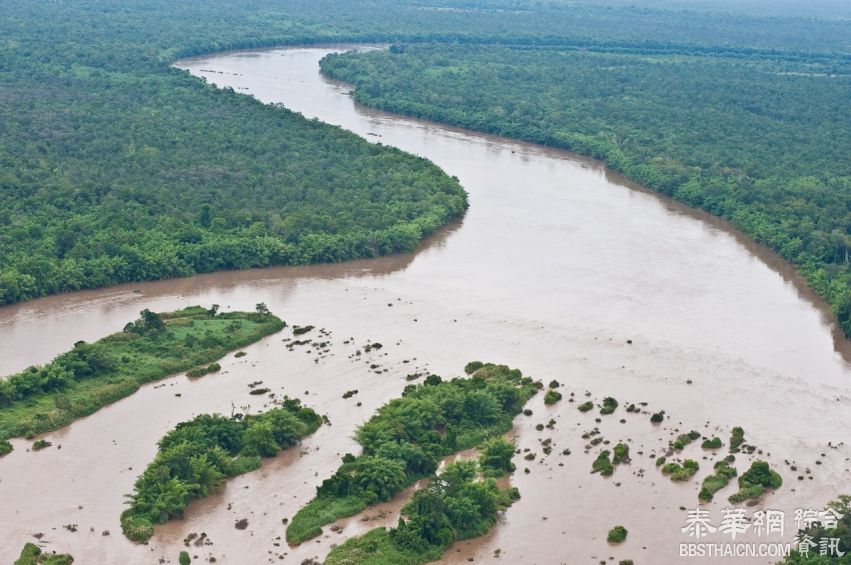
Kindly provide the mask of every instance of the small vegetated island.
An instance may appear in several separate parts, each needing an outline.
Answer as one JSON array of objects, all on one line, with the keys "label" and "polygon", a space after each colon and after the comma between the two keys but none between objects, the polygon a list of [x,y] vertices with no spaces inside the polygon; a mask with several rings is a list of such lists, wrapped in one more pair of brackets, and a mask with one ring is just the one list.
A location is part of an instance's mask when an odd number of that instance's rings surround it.
[{"label": "small vegetated island", "polygon": [[[514,446],[493,439],[510,430],[514,416],[521,412],[525,403],[539,388],[531,378],[523,377],[520,371],[500,365],[472,365],[470,378],[445,381],[435,375],[428,376],[422,384],[407,386],[402,397],[388,402],[356,432],[356,438],[363,447],[361,456],[346,455],[340,468],[317,488],[316,497],[296,513],[286,530],[288,543],[299,543],[320,535],[323,526],[343,517],[351,516],[378,502],[385,501],[420,479],[432,476],[430,486],[417,493],[403,511],[405,517],[395,529],[378,528],[335,549],[328,558],[328,563],[424,563],[438,558],[452,541],[483,534],[494,522],[498,511],[508,505],[517,495],[516,491],[498,488],[492,478],[479,479],[480,474],[491,478],[514,470],[510,460]],[[464,461],[448,465],[439,476],[433,477],[441,459],[456,452],[482,445],[481,463]]]},{"label": "small vegetated island", "polygon": [[44,553],[41,548],[36,545],[31,543],[26,543],[19,557],[14,563],[14,565],[71,565],[74,561],[73,557],[68,554]]},{"label": "small vegetated island", "polygon": [[139,319],[126,325],[123,331],[103,338],[93,343],[77,342],[71,350],[60,355],[47,365],[29,368],[0,381],[0,455],[9,450],[7,439],[12,437],[31,436],[60,428],[109,404],[134,393],[142,384],[187,370],[198,376],[217,370],[215,361],[231,351],[252,343],[285,327],[286,323],[269,312],[265,305],[258,304],[255,312],[218,312],[218,306],[207,309],[195,306],[173,312],[158,314],[144,309]]},{"label": "small vegetated island", "polygon": [[227,417],[216,414],[200,415],[189,421],[180,423],[160,440],[156,457],[137,480],[129,502],[130,506],[121,516],[122,530],[127,537],[136,541],[146,541],[154,534],[154,525],[182,515],[190,500],[206,497],[227,479],[259,468],[263,457],[270,457],[296,444],[304,437],[314,432],[322,424],[322,419],[314,410],[302,406],[298,399],[285,398],[281,405],[259,414]]}]

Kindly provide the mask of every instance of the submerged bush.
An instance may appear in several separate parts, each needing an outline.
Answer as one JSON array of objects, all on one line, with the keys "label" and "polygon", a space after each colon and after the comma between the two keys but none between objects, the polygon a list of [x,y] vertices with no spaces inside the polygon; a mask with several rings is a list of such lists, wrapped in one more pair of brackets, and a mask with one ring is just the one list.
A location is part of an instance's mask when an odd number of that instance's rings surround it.
[{"label": "submerged bush", "polygon": [[715,473],[704,478],[701,488],[698,495],[699,501],[708,502],[712,500],[715,493],[725,487],[733,477],[737,476],[737,471],[734,467],[730,466],[726,460],[722,460],[715,463],[714,467]]},{"label": "submerged bush", "polygon": [[608,532],[607,539],[608,542],[617,544],[622,543],[626,539],[628,532],[623,526],[618,525],[613,528]]},{"label": "submerged bush", "polygon": [[31,543],[26,543],[18,559],[16,560],[14,565],[71,565],[74,560],[72,556],[67,554],[57,554],[53,553],[49,554],[43,553],[40,547]]},{"label": "submerged bush", "polygon": [[550,405],[554,404],[562,399],[562,394],[555,390],[549,389],[546,394],[545,393],[544,402],[546,405]]},{"label": "submerged bush", "polygon": [[13,448],[12,444],[6,440],[0,440],[0,458],[12,452]]},{"label": "submerged bush", "polygon": [[599,473],[603,476],[611,476],[614,471],[614,467],[610,459],[610,453],[607,449],[600,453],[592,464],[592,473]]},{"label": "submerged bush", "polygon": [[581,412],[587,412],[591,410],[594,406],[592,401],[587,401],[577,406],[577,409]]},{"label": "submerged bush", "polygon": [[738,452],[740,447],[744,441],[744,431],[742,427],[733,427],[731,434],[729,449],[732,452]]},{"label": "submerged bush", "polygon": [[749,470],[742,474],[738,479],[739,491],[727,498],[730,503],[737,503],[745,500],[758,498],[768,489],[775,490],[782,485],[782,478],[778,473],[772,470],[767,462],[763,461],[754,461]]},{"label": "submerged bush", "polygon": [[702,442],[701,447],[704,449],[717,449],[723,446],[722,440],[716,436],[711,439],[707,439]]},{"label": "submerged bush", "polygon": [[608,415],[613,413],[618,406],[618,401],[612,397],[604,398],[600,412],[600,414],[604,415]]}]

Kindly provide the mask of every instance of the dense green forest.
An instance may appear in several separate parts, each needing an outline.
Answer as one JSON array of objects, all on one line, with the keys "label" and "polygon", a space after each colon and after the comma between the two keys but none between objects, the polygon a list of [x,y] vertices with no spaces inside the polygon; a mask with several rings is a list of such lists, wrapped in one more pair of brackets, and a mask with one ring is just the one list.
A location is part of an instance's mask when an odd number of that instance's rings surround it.
[{"label": "dense green forest", "polygon": [[723,53],[743,57],[800,60],[814,53],[851,52],[851,23],[823,8],[807,18],[779,17],[773,10],[704,10],[699,3],[666,9],[664,3],[649,1],[612,7],[592,2],[477,0],[440,0],[405,2],[397,0],[323,0],[165,1],[78,0],[58,3],[7,0],[0,27],[0,304],[62,291],[226,269],[333,261],[411,250],[422,237],[465,211],[466,197],[458,184],[427,162],[389,148],[369,144],[352,135],[226,90],[220,91],[169,66],[177,57],[234,48],[328,41],[438,41],[474,44],[546,45],[619,52],[664,53]]},{"label": "dense green forest", "polygon": [[794,57],[745,54],[696,54],[684,48],[681,52],[634,52],[484,45],[429,44],[396,44],[388,50],[327,56],[321,63],[324,73],[356,85],[355,99],[373,107],[576,151],[605,161],[612,168],[657,191],[724,218],[798,267],[811,286],[831,304],[845,332],[851,335],[851,271],[848,264],[851,251],[851,117],[851,63],[846,56],[822,54]]},{"label": "dense green forest", "polygon": [[424,488],[415,492],[410,500],[402,509],[398,526],[392,529],[376,528],[362,536],[351,538],[331,551],[325,561],[325,565],[418,565],[438,560],[452,542],[484,535],[495,523],[498,514],[520,496],[516,488],[501,489],[493,478],[481,479],[477,461],[461,460],[449,464]]},{"label": "dense green forest", "polygon": [[[217,305],[209,310],[196,306],[174,312],[158,314],[144,309],[139,319],[126,325],[123,331],[103,338],[91,344],[81,341],[46,365],[30,368],[0,380],[0,440],[21,436],[29,436],[57,429],[137,391],[142,384],[213,362],[231,351],[252,343],[283,328],[286,323],[269,313],[264,304],[258,304],[256,313],[234,312],[219,313]],[[213,363],[196,372],[198,376],[219,370],[218,364]]]},{"label": "dense green forest", "polygon": [[155,525],[183,515],[184,510],[191,500],[208,496],[227,479],[260,468],[262,457],[273,457],[281,450],[295,445],[304,437],[316,431],[322,423],[322,419],[314,410],[302,406],[298,399],[285,398],[279,406],[258,414],[238,415],[231,417],[203,414],[179,424],[159,441],[157,456],[137,480],[129,502],[130,506],[121,516],[122,530],[127,537],[136,541],[147,541],[153,534]]},{"label": "dense green forest", "polygon": [[[503,365],[488,364],[476,369],[471,378],[443,381],[438,375],[431,375],[420,385],[408,385],[402,397],[387,403],[356,432],[356,438],[363,448],[362,454],[356,457],[347,453],[338,471],[318,487],[316,497],[296,513],[286,530],[286,538],[289,543],[299,543],[320,535],[322,526],[343,517],[354,515],[373,504],[387,500],[419,479],[433,474],[442,458],[461,450],[477,446],[485,441],[508,431],[514,418],[538,388],[531,379]],[[488,462],[485,469],[493,469],[493,462]]]}]

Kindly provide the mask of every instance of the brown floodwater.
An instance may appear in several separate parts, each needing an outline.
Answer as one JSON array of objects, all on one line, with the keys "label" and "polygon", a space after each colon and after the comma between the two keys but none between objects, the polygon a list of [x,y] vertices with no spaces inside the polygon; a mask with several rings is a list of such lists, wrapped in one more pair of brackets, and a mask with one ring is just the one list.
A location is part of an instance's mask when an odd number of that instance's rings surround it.
[{"label": "brown floodwater", "polygon": [[[92,340],[118,330],[142,309],[167,310],[191,304],[221,304],[224,309],[246,309],[261,301],[290,322],[330,331],[330,352],[320,353],[310,345],[286,348],[287,330],[246,348],[245,358],[226,357],[221,373],[190,381],[181,375],[161,381],[62,430],[45,435],[55,446],[39,452],[27,451],[28,441],[14,440],[15,451],[0,461],[0,563],[11,563],[23,544],[43,532],[42,546],[75,555],[78,563],[175,563],[189,533],[205,533],[211,545],[191,546],[190,554],[231,565],[323,559],[332,546],[375,525],[393,525],[404,496],[341,523],[318,539],[292,549],[283,542],[284,524],[338,465],[341,454],[358,449],[352,433],[379,405],[401,393],[408,373],[430,371],[452,377],[474,358],[517,366],[532,377],[563,382],[564,401],[546,408],[540,395],[529,403],[534,415],[517,418],[518,447],[536,453],[533,462],[518,456],[513,483],[523,494],[487,536],[451,547],[445,563],[595,563],[610,557],[657,565],[684,562],[677,554],[687,509],[696,506],[698,483],[712,466],[695,444],[683,452],[703,467],[693,481],[674,485],[652,464],[676,430],[719,434],[726,443],[731,425],[739,425],[785,478],[785,486],[753,507],[789,510],[785,541],[792,541],[791,509],[820,506],[841,492],[851,492],[847,440],[851,422],[847,342],[839,337],[824,307],[783,263],[717,221],[634,187],[595,162],[566,153],[364,109],[352,103],[347,87],[321,78],[317,61],[333,46],[221,54],[178,63],[195,75],[350,130],[366,138],[427,157],[458,178],[469,192],[471,207],[464,220],[433,236],[415,254],[333,265],[230,272],[66,294],[0,308],[0,373],[7,374],[50,359],[80,339]],[[159,527],[148,545],[131,544],[120,532],[119,516],[135,479],[155,453],[155,441],[177,423],[205,411],[259,410],[268,399],[247,394],[255,380],[279,394],[298,396],[332,421],[299,446],[265,462],[261,470],[231,480],[219,494],[191,504],[184,519]],[[633,459],[608,479],[588,473],[599,446],[586,451],[581,434],[597,426],[608,441],[629,441]],[[568,395],[583,401],[588,390],[596,400],[611,394],[622,403],[616,414],[595,422],[596,413],[579,414]],[[645,410],[666,410],[670,420],[652,427],[646,414],[625,414],[626,401],[649,403]],[[618,523],[630,530],[628,540],[617,548],[606,543],[606,532]],[[769,563],[769,558],[690,559],[710,563]],[[730,486],[708,508],[718,523]],[[359,357],[353,354],[370,339],[386,347]],[[551,437],[553,452],[544,458],[540,441]],[[249,520],[246,530],[233,527],[241,517]],[[341,398],[351,388],[360,392],[350,399]],[[553,429],[535,430],[553,418]],[[753,457],[740,457],[739,472]]]}]

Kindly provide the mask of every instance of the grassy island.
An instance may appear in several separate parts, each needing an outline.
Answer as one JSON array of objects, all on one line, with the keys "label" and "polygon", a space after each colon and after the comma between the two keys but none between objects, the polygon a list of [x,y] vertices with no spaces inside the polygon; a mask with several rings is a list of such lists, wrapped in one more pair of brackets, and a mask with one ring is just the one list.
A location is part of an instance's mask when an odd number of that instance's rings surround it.
[{"label": "grassy island", "polygon": [[209,310],[196,306],[173,312],[158,314],[144,309],[139,319],[126,325],[123,331],[108,336],[93,343],[77,342],[71,350],[60,355],[44,366],[29,368],[0,381],[0,441],[11,437],[30,436],[58,429],[105,406],[134,393],[142,384],[213,362],[233,350],[243,347],[283,328],[286,324],[268,311],[264,304],[259,304],[255,312],[235,312],[219,313],[216,305]]},{"label": "grassy island", "polygon": [[525,403],[538,390],[534,382],[517,370],[501,365],[486,364],[474,371],[470,378],[445,381],[435,375],[428,376],[421,385],[408,385],[402,397],[388,402],[358,430],[355,437],[364,448],[361,456],[347,454],[338,470],[318,487],[316,496],[294,516],[285,532],[288,543],[299,543],[320,535],[323,526],[343,517],[351,516],[378,502],[385,501],[419,479],[430,476],[435,472],[441,459],[456,452],[479,445],[508,431],[511,427],[514,416],[520,413]]},{"label": "grassy island", "polygon": [[74,560],[72,556],[67,554],[44,553],[37,545],[30,543],[26,543],[19,557],[13,565],[71,565]]},{"label": "grassy island", "polygon": [[158,454],[136,482],[134,492],[130,497],[130,507],[121,516],[122,530],[127,537],[136,541],[146,541],[154,534],[154,525],[182,515],[190,500],[206,497],[228,478],[260,468],[261,457],[272,457],[282,450],[297,444],[300,439],[314,432],[323,423],[321,418],[314,410],[302,406],[299,400],[286,398],[280,406],[258,415],[238,415],[230,418],[219,415],[199,415],[191,421],[180,423],[160,440]]}]

